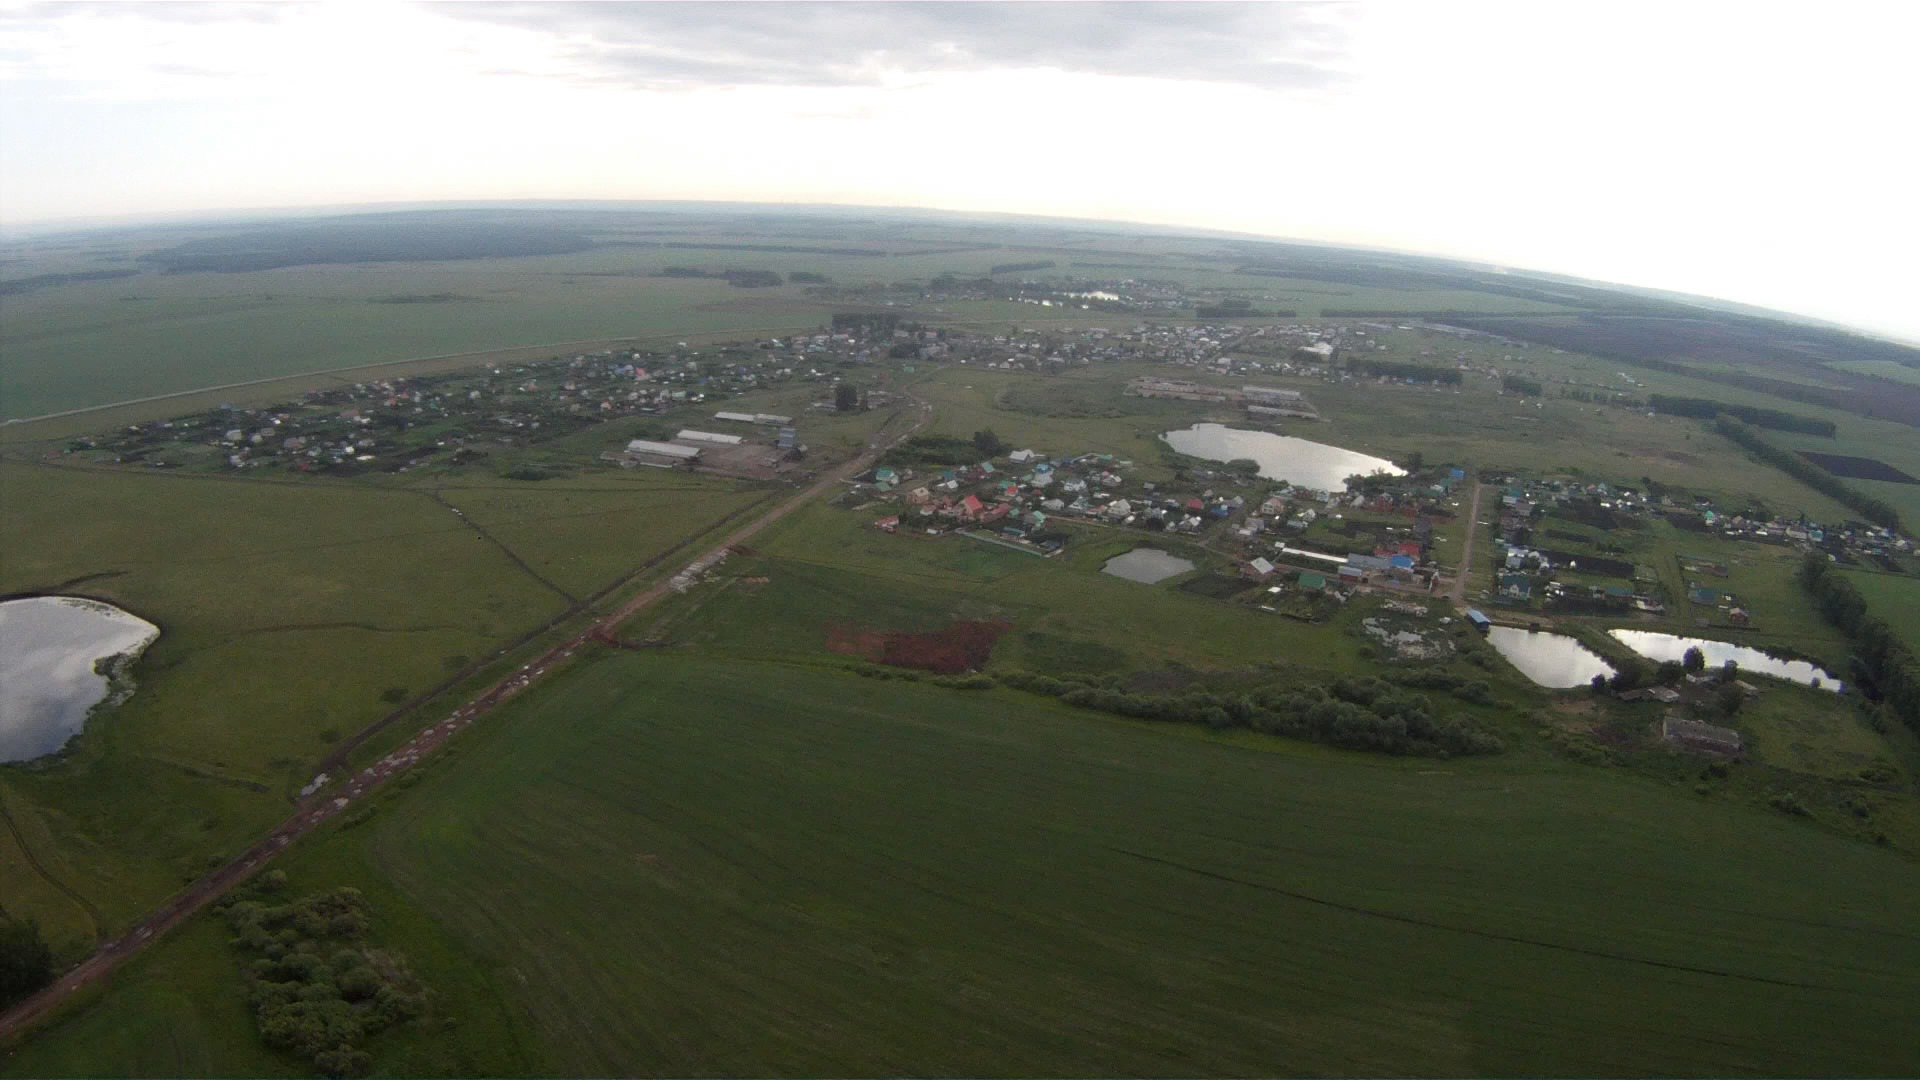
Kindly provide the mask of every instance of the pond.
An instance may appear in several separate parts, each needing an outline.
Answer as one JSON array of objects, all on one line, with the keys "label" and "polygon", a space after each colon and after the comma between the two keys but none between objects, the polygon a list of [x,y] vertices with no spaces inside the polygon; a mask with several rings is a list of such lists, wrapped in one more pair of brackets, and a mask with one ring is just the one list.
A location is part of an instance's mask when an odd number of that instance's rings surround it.
[{"label": "pond", "polygon": [[106,698],[112,689],[108,676],[96,670],[96,662],[114,657],[134,657],[158,636],[159,628],[108,604],[68,597],[35,597],[0,602],[0,763],[31,760],[59,751],[84,725],[91,709]]},{"label": "pond", "polygon": [[1108,560],[1102,567],[1102,572],[1137,582],[1151,584],[1195,569],[1193,562],[1154,548],[1141,547]]},{"label": "pond", "polygon": [[1733,660],[1741,671],[1767,675],[1836,692],[1843,690],[1842,682],[1830,673],[1809,662],[1776,659],[1754,648],[1723,642],[1647,631],[1616,629],[1608,633],[1641,657],[1657,661],[1682,661],[1687,648],[1697,647],[1703,652],[1709,672]]},{"label": "pond", "polygon": [[1381,472],[1398,477],[1406,473],[1388,460],[1299,438],[1264,431],[1235,429],[1214,423],[1201,423],[1186,429],[1165,432],[1162,437],[1179,453],[1224,462],[1245,458],[1259,463],[1259,476],[1283,481],[1309,489],[1332,491],[1344,490],[1347,477]]},{"label": "pond", "polygon": [[1488,639],[1505,658],[1537,685],[1551,688],[1564,689],[1588,685],[1595,675],[1613,676],[1615,669],[1576,639],[1565,635],[1493,625],[1488,632]]}]

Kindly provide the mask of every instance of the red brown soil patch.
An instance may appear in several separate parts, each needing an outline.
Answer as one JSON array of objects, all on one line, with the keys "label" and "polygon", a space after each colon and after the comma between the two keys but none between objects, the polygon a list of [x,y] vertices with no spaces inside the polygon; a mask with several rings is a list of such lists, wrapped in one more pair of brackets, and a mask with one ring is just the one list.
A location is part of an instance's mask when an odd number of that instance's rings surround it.
[{"label": "red brown soil patch", "polygon": [[888,665],[929,671],[941,674],[956,674],[983,668],[998,637],[1012,627],[1008,622],[960,621],[940,631],[919,633],[878,631],[842,625],[830,625],[827,629],[827,649]]}]

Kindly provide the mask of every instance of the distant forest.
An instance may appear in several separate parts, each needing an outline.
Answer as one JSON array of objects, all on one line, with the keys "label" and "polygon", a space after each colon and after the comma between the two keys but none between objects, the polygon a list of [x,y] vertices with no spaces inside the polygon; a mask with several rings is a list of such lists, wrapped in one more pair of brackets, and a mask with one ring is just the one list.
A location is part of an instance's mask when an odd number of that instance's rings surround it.
[{"label": "distant forest", "polygon": [[413,221],[366,223],[331,221],[270,226],[179,244],[140,257],[168,272],[244,272],[316,264],[455,260],[573,253],[593,247],[593,242],[579,232],[549,226],[466,222],[429,223]]}]

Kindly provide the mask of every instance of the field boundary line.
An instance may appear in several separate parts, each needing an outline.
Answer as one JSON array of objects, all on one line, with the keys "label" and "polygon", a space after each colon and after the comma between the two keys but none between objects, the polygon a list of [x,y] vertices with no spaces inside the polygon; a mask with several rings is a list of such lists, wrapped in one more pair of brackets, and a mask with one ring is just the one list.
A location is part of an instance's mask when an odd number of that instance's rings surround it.
[{"label": "field boundary line", "polygon": [[1310,894],[1203,869],[1175,861],[1122,848],[1110,847],[1110,851],[1210,879],[1271,893],[1306,903],[1344,912],[1422,928],[1445,931],[1487,940],[1528,946],[1618,962],[1773,986],[1824,991],[1858,996],[1861,992],[1820,983],[1778,978],[1660,960],[1488,930],[1481,930],[1339,902]]},{"label": "field boundary line", "polygon": [[0,795],[0,819],[21,851],[30,868],[57,891],[71,900],[86,914],[93,928],[93,936],[96,943],[102,940],[104,932],[104,917],[98,908],[85,896],[61,880],[40,862],[6,806],[4,795]]}]

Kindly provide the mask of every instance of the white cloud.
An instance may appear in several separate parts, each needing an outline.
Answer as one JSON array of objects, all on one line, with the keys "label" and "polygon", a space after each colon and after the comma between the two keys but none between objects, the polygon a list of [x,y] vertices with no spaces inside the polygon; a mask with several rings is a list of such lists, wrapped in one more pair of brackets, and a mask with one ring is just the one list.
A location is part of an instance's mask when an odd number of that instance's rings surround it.
[{"label": "white cloud", "polygon": [[1907,194],[1916,163],[1905,113],[1920,91],[1903,51],[1919,29],[1913,7],[1624,4],[1113,5],[788,4],[522,6],[130,5],[15,9],[0,18],[0,136],[9,148],[0,212],[9,220],[180,209],[445,198],[723,198],[935,206],[1142,220],[1417,249],[1719,295],[1884,326],[1915,318],[1894,288],[1919,237]]}]

